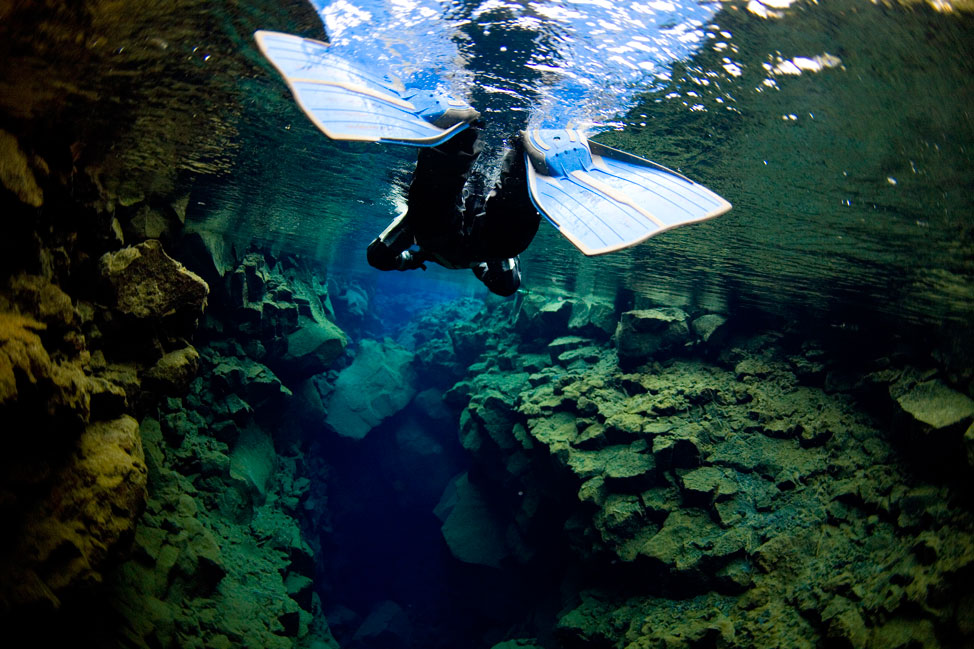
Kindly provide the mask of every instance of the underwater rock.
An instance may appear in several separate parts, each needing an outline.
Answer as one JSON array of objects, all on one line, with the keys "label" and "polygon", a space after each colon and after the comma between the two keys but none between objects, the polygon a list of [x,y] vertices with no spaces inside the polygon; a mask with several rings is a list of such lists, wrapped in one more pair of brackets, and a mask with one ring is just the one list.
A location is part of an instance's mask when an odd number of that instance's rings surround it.
[{"label": "underwater rock", "polygon": [[99,261],[100,272],[115,301],[114,307],[122,313],[136,318],[157,320],[172,316],[194,323],[206,306],[209,287],[200,277],[185,268],[166,254],[158,240],[150,240],[137,245],[103,255]]},{"label": "underwater rock", "polygon": [[462,474],[444,493],[444,499],[437,507],[437,513],[444,522],[441,528],[443,536],[454,557],[463,562],[499,568],[502,561],[510,554],[506,546],[504,525],[498,521],[480,488],[470,482],[467,474]]},{"label": "underwater rock", "polygon": [[408,616],[398,604],[387,600],[378,604],[366,617],[355,633],[352,640],[352,649],[358,648],[367,649],[392,649],[409,646],[411,641],[412,631]]},{"label": "underwater rock", "polygon": [[34,207],[40,207],[44,201],[43,193],[37,182],[26,155],[21,148],[16,137],[5,131],[0,129],[0,183],[11,192],[15,194],[21,202]]},{"label": "underwater rock", "polygon": [[343,436],[358,439],[365,437],[374,427],[406,406],[416,394],[415,381],[411,367],[414,354],[390,340],[383,341],[363,340],[353,362],[340,372],[326,406],[327,413],[326,424],[333,430]]},{"label": "underwater rock", "polygon": [[190,383],[195,377],[199,367],[199,354],[193,346],[187,346],[183,348],[167,353],[152,367],[142,375],[143,383],[146,388],[169,395],[178,395],[186,392]]},{"label": "underwater rock", "polygon": [[617,320],[613,303],[596,299],[585,298],[573,300],[571,315],[568,325],[569,332],[602,340],[607,339],[615,332]]},{"label": "underwater rock", "polygon": [[[120,632],[127,646],[165,649],[245,646],[287,649],[299,646],[337,647],[322,618],[313,592],[314,558],[292,514],[309,483],[296,475],[294,459],[277,453],[271,434],[250,421],[238,435],[232,451],[211,436],[211,425],[200,413],[210,413],[210,404],[199,397],[213,392],[210,374],[204,372],[194,383],[189,397],[166,400],[159,406],[165,420],[179,420],[180,436],[168,439],[158,422],[145,418],[142,428],[150,472],[150,500],[136,536],[136,552],[118,571],[113,588],[117,595],[112,605],[126,622]],[[219,357],[211,349],[202,348],[203,358]],[[313,624],[316,643],[309,642]]]},{"label": "underwater rock", "polygon": [[948,387],[939,380],[935,379],[920,383],[898,398],[897,402],[903,410],[919,422],[934,430],[944,429],[974,417],[974,400]]},{"label": "underwater rock", "polygon": [[444,401],[444,395],[442,391],[435,388],[429,388],[418,393],[412,403],[425,415],[431,419],[436,420],[447,420],[452,418],[456,415],[446,405]]},{"label": "underwater rock", "polygon": [[657,560],[677,572],[687,572],[693,570],[699,570],[709,548],[713,547],[712,539],[720,535],[720,530],[705,513],[697,510],[675,510],[667,516],[662,527],[658,533],[644,543],[640,551],[641,555]]},{"label": "underwater rock", "polygon": [[331,322],[323,319],[318,321],[308,318],[301,318],[297,329],[287,335],[285,352],[280,358],[280,367],[282,371],[300,380],[326,371],[344,351],[347,341],[343,332]]},{"label": "underwater rock", "polygon": [[56,606],[67,591],[101,583],[104,579],[104,572],[132,537],[146,500],[146,466],[136,420],[124,415],[116,420],[95,422],[87,426],[77,441],[66,463],[52,477],[50,491],[27,511],[16,540],[16,562],[5,556],[0,564],[4,586],[3,605],[47,602]]},{"label": "underwater rock", "polygon": [[560,615],[555,628],[555,635],[563,646],[589,649],[608,649],[616,646],[616,638],[619,634],[613,614],[616,610],[615,602],[610,601],[593,591],[584,591],[580,593],[581,603],[567,613]]},{"label": "underwater rock", "polygon": [[178,221],[175,213],[166,214],[161,208],[143,202],[123,227],[126,239],[130,241],[139,242],[157,239],[168,238],[176,228]]},{"label": "underwater rock", "polygon": [[544,649],[535,639],[510,639],[494,645],[491,649]]},{"label": "underwater rock", "polygon": [[47,327],[61,333],[78,326],[80,318],[69,295],[45,277],[22,274],[10,279],[8,286],[11,298],[19,312],[35,318]]},{"label": "underwater rock", "polygon": [[691,327],[695,335],[701,340],[706,343],[717,343],[723,337],[719,334],[724,330],[727,321],[726,317],[718,314],[707,314],[692,320]]},{"label": "underwater rock", "polygon": [[273,442],[268,435],[254,425],[250,425],[242,431],[230,456],[230,477],[243,481],[250,488],[250,495],[256,503],[262,503],[267,495],[269,484],[275,472],[277,457],[274,447]]},{"label": "underwater rock", "polygon": [[[292,393],[269,368],[247,357],[213,355],[210,361],[214,366],[210,372],[211,384],[217,394],[242,396],[247,403],[259,408],[265,402],[281,396],[288,396]],[[302,382],[300,389],[309,401],[305,404],[309,409],[321,402],[313,385],[304,385],[308,382]],[[317,414],[324,415],[323,409]]]},{"label": "underwater rock", "polygon": [[270,266],[262,253],[252,252],[244,256],[241,262],[226,278],[224,288],[235,319],[239,320],[236,330],[245,337],[240,339],[251,356],[267,364],[288,384],[294,384],[328,370],[345,349],[347,337],[329,318],[331,308],[327,293],[313,270],[299,259],[289,258]]},{"label": "underwater rock", "polygon": [[620,363],[630,367],[650,359],[661,352],[668,352],[681,347],[689,341],[688,315],[677,307],[664,307],[660,308],[630,311],[623,313],[616,330],[617,347]]},{"label": "underwater rock", "polygon": [[180,240],[179,256],[187,265],[202,274],[206,279],[215,281],[224,277],[237,266],[237,259],[233,247],[221,233],[202,229],[184,232]]},{"label": "underwater rock", "polygon": [[515,318],[515,328],[521,333],[525,340],[529,340],[540,337],[552,339],[568,333],[568,324],[572,316],[573,302],[562,297],[553,298],[540,294],[531,293],[526,296]]},{"label": "underwater rock", "polygon": [[725,470],[712,466],[704,466],[692,470],[684,474],[681,478],[681,483],[687,503],[698,506],[708,506],[722,500],[727,500],[739,492],[738,486],[726,474]]},{"label": "underwater rock", "polygon": [[53,362],[43,344],[39,334],[46,329],[45,325],[31,318],[11,313],[0,313],[0,406],[5,406],[8,424],[28,425],[27,418],[31,419],[30,426],[44,430],[66,427],[68,431],[78,428],[88,420],[90,399],[86,388],[90,383],[81,368],[74,364]]}]

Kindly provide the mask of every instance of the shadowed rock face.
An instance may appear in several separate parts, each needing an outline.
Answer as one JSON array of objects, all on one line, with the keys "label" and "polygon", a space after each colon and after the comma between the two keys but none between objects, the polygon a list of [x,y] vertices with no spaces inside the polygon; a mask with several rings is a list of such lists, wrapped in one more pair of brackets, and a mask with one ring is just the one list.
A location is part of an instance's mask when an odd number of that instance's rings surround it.
[{"label": "shadowed rock face", "polygon": [[[446,494],[439,508],[456,516],[488,511],[487,528],[468,539],[456,534],[448,518],[443,533],[457,559],[475,563],[530,566],[542,552],[567,551],[587,576],[573,582],[582,599],[559,615],[556,647],[825,646],[962,646],[971,633],[963,606],[929,607],[922,616],[902,613],[920,601],[932,603],[946,587],[958,602],[970,597],[970,587],[962,577],[974,562],[966,454],[956,452],[973,417],[966,407],[970,399],[931,377],[936,370],[889,366],[889,359],[843,358],[810,341],[794,342],[776,332],[716,337],[704,327],[670,350],[659,347],[620,368],[613,349],[604,341],[573,342],[575,348],[595,347],[599,352],[569,357],[544,353],[547,346],[563,350],[567,326],[543,338],[510,336],[490,347],[451,393],[470,395],[461,419],[461,440],[473,457],[477,480]],[[931,437],[934,417],[951,419]],[[901,407],[912,415],[890,427]],[[940,466],[936,474],[924,474],[928,460]]]}]

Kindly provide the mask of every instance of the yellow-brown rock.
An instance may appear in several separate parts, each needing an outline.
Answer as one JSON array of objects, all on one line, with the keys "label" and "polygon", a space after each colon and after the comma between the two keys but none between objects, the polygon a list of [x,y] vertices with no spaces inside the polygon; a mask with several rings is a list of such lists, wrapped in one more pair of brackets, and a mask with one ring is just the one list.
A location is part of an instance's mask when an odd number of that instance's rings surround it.
[{"label": "yellow-brown rock", "polygon": [[137,420],[123,415],[118,419],[90,424],[78,439],[70,456],[50,482],[49,491],[34,505],[21,524],[14,557],[0,562],[3,583],[2,604],[9,604],[46,601],[57,607],[66,589],[101,583],[106,560],[133,536],[136,522],[145,504],[147,474]]},{"label": "yellow-brown rock", "polygon": [[[45,325],[31,318],[14,313],[0,313],[0,407],[6,407],[7,423],[17,422],[17,411],[30,411],[56,419],[61,423],[66,419],[79,423],[88,420],[89,397],[85,387],[87,380],[80,368],[72,364],[59,365],[53,362],[42,344],[39,333],[45,329]],[[33,424],[36,428],[39,420],[34,419]]]},{"label": "yellow-brown rock", "polygon": [[6,131],[0,131],[0,183],[14,194],[24,203],[33,207],[40,207],[43,203],[43,194],[28,163],[27,157],[21,148],[16,138]]},{"label": "yellow-brown rock", "polygon": [[173,315],[197,318],[205,307],[209,288],[205,281],[166,254],[158,240],[149,240],[137,245],[103,255],[99,261],[100,272],[115,300],[114,306],[122,313],[141,319],[160,319]]}]

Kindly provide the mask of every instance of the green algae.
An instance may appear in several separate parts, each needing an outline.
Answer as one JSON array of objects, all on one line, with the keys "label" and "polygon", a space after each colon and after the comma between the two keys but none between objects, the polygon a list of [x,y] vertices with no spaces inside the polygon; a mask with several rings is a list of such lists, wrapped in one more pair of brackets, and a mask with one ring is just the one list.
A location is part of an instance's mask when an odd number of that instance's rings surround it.
[{"label": "green algae", "polygon": [[[959,608],[921,604],[922,616],[904,615],[903,611],[936,595],[929,590],[934,578],[963,591],[955,576],[964,573],[971,560],[971,515],[953,492],[924,485],[894,448],[895,440],[856,400],[855,388],[822,390],[828,359],[815,344],[795,353],[773,335],[757,335],[725,346],[717,363],[693,357],[693,351],[625,374],[605,358],[613,352],[604,345],[598,359],[557,370],[536,366],[530,350],[546,343],[541,339],[507,340],[478,364],[475,382],[479,386],[463,415],[465,447],[480,461],[505,467],[517,456],[520,473],[504,476],[494,489],[519,489],[532,496],[533,507],[568,510],[566,529],[579,561],[625,566],[630,578],[580,591],[595,596],[559,616],[558,636],[565,647],[810,647],[837,641],[858,647],[905,646],[912,642],[941,647],[929,630],[948,635],[965,626]],[[502,345],[515,345],[534,373],[513,398],[482,400],[496,381],[507,385],[506,373],[488,359],[493,355],[510,356]],[[485,421],[521,424],[531,437],[531,446],[497,438],[498,425],[488,433]],[[509,512],[523,542],[532,543],[530,516]],[[643,579],[648,594],[633,596],[632,578]],[[889,374],[888,382],[899,381],[906,371]],[[892,387],[885,409],[896,408]],[[646,349],[643,353],[659,358],[660,349]]]}]

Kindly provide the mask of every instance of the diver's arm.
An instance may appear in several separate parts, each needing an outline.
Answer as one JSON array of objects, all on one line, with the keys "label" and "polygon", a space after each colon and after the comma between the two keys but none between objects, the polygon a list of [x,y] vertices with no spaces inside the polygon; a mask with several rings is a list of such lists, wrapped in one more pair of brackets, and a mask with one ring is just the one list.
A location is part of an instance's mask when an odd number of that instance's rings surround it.
[{"label": "diver's arm", "polygon": [[406,221],[406,213],[398,217],[368,246],[367,253],[368,263],[375,268],[386,271],[395,270],[409,270],[417,268],[424,268],[425,255],[408,249],[415,243],[415,239]]}]

